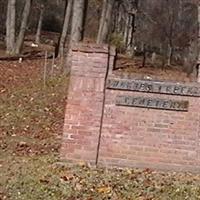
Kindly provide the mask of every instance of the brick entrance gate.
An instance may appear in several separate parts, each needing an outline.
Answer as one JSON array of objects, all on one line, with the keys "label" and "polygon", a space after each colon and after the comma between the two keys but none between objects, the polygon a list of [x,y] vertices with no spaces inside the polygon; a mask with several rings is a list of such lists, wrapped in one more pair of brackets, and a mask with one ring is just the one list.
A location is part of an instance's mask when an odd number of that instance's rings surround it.
[{"label": "brick entrance gate", "polygon": [[79,44],[73,47],[71,54],[71,69],[70,82],[66,109],[63,139],[61,154],[63,159],[75,161],[83,160],[95,164],[107,166],[122,166],[178,170],[199,171],[200,166],[200,86],[197,82],[192,84],[127,79],[123,77],[115,75],[113,71],[115,51],[105,46],[101,46]]}]

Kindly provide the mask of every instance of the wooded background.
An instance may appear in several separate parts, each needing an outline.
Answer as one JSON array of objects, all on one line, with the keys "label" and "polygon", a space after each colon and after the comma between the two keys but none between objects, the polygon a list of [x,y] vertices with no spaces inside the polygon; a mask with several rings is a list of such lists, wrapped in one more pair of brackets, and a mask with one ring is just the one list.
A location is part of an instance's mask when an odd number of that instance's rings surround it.
[{"label": "wooded background", "polygon": [[7,54],[14,55],[22,53],[25,35],[34,35],[34,43],[38,45],[43,42],[41,35],[47,32],[56,32],[58,36],[53,45],[55,46],[56,56],[63,56],[66,49],[70,46],[71,42],[78,42],[84,40],[87,42],[108,43],[116,46],[119,53],[127,54],[132,57],[137,56],[149,57],[153,64],[157,58],[161,60],[163,66],[169,66],[177,64],[184,66],[183,69],[190,73],[196,68],[199,56],[200,42],[200,4],[198,0],[103,0],[25,0],[0,0],[0,22],[1,20],[0,29],[1,39],[5,44]]}]

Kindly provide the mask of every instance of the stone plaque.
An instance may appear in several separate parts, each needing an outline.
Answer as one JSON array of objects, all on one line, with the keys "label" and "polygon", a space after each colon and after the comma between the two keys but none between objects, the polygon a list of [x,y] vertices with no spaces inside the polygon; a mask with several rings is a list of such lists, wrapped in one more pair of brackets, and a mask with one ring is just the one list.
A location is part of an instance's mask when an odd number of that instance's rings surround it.
[{"label": "stone plaque", "polygon": [[156,93],[165,94],[176,95],[189,96],[200,97],[200,86],[194,86],[186,84],[171,83],[163,82],[159,82],[144,80],[135,80],[117,79],[109,79],[107,82],[107,88],[110,89],[115,89],[133,91],[139,92]]},{"label": "stone plaque", "polygon": [[189,102],[187,101],[183,101],[171,100],[155,98],[143,97],[125,96],[117,96],[116,101],[116,105],[121,106],[127,106],[136,107],[149,108],[166,110],[183,111],[188,111]]}]

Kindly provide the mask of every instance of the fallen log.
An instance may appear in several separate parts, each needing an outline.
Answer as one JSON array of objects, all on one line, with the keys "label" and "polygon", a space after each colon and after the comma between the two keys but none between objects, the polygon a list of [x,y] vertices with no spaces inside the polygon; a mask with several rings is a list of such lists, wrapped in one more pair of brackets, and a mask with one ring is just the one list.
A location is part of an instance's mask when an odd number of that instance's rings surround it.
[{"label": "fallen log", "polygon": [[[24,60],[42,59],[46,58],[45,57],[45,52],[41,51],[34,51],[32,52],[24,52],[23,54],[14,56],[8,56],[0,57],[0,61],[16,61],[21,59]],[[48,56],[47,57],[48,59],[52,59],[53,57],[53,52],[48,52]]]}]

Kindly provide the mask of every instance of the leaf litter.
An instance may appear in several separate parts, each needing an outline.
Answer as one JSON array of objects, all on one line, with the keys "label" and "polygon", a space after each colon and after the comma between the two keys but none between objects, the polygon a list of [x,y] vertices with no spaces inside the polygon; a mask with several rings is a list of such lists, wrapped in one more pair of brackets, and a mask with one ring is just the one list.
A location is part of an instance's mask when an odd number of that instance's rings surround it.
[{"label": "leaf litter", "polygon": [[42,61],[27,61],[20,65],[16,63],[0,62],[0,73],[1,77],[0,84],[0,200],[87,200],[179,200],[196,200],[200,199],[200,175],[196,174],[172,172],[161,172],[148,169],[114,169],[96,168],[84,162],[80,162],[75,165],[68,163],[60,163],[59,156],[66,96],[67,92],[68,77],[60,73],[53,77],[49,78],[45,90],[43,89],[42,72]]}]

